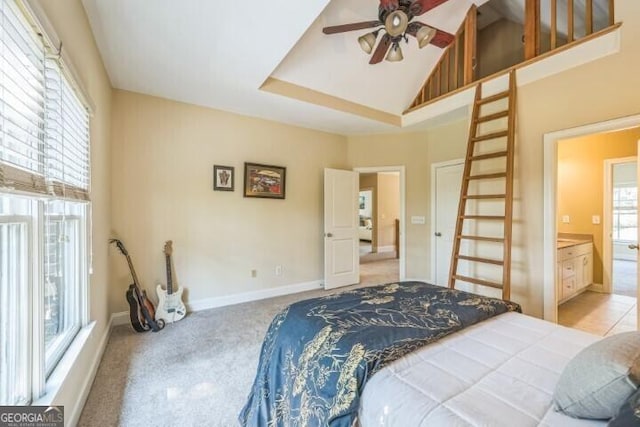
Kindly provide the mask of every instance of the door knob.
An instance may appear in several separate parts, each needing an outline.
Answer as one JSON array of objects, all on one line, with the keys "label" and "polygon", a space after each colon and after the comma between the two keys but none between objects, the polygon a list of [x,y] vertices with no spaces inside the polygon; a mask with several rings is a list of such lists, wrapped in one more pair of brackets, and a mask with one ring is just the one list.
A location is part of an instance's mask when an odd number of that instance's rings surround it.
[{"label": "door knob", "polygon": [[325,236],[329,238],[333,237],[333,234],[331,233],[325,233]]},{"label": "door knob", "polygon": [[435,232],[435,236],[437,237],[441,237],[442,236],[441,232]]},{"label": "door knob", "polygon": [[629,250],[630,249],[634,249],[638,250],[639,248],[640,247],[636,244],[632,244],[628,245]]}]

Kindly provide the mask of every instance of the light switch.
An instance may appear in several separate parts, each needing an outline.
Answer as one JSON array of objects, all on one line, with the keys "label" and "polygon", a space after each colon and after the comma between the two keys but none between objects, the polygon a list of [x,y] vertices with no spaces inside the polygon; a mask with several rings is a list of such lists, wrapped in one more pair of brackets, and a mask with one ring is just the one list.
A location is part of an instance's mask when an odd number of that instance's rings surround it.
[{"label": "light switch", "polygon": [[411,216],[411,223],[414,224],[425,224],[425,220],[426,220],[424,216]]},{"label": "light switch", "polygon": [[593,215],[592,218],[592,224],[596,225],[600,224],[600,216],[598,215]]},{"label": "light switch", "polygon": [[569,215],[563,215],[562,218],[562,223],[566,224],[570,223],[570,219]]}]

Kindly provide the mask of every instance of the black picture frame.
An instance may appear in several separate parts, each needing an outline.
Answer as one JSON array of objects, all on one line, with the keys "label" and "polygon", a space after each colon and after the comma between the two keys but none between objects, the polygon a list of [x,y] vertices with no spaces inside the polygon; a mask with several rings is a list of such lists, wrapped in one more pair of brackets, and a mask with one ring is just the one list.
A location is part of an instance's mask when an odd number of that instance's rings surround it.
[{"label": "black picture frame", "polygon": [[234,167],[228,166],[214,165],[214,170],[213,175],[214,183],[213,187],[214,191],[234,191],[234,186],[235,182],[234,175]]},{"label": "black picture frame", "polygon": [[285,199],[286,189],[286,167],[245,162],[244,167],[244,197],[268,198],[275,199]]}]

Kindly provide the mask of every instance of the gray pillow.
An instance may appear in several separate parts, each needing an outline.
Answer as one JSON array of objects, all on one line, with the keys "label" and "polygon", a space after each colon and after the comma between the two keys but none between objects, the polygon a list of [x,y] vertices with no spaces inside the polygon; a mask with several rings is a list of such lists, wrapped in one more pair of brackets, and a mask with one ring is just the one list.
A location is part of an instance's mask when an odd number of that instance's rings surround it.
[{"label": "gray pillow", "polygon": [[611,336],[597,342],[584,349],[573,358],[564,369],[554,392],[553,401],[556,409],[572,417],[596,419],[610,419],[615,415],[620,407],[636,390],[640,381],[640,332],[628,332]]}]

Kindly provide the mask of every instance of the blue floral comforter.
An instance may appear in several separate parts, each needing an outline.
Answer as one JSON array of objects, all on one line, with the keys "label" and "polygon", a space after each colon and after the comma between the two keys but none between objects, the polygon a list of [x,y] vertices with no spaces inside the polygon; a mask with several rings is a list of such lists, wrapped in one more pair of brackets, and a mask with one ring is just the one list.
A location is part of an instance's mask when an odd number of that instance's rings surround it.
[{"label": "blue floral comforter", "polygon": [[521,311],[519,304],[418,282],[402,282],[363,288],[294,303],[276,315],[268,330],[263,343],[257,373],[248,401],[238,417],[242,426],[297,427],[320,426],[351,427],[357,415],[360,397],[367,379],[387,364],[420,347],[466,327],[508,311]]}]

